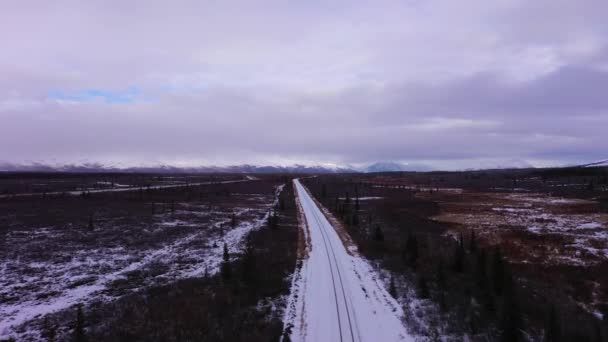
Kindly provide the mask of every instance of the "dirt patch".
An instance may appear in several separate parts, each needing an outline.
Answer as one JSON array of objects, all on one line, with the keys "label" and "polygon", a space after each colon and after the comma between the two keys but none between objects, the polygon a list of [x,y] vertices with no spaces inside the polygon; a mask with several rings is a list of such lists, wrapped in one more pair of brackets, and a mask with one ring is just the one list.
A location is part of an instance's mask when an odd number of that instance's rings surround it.
[{"label": "dirt patch", "polygon": [[[312,244],[310,240],[310,235],[308,231],[308,225],[299,198],[296,193],[295,200],[297,211],[297,216],[299,228],[298,231],[297,254],[298,260],[307,259],[312,247]],[[294,189],[297,193],[297,189],[294,185]]]},{"label": "dirt patch", "polygon": [[[509,244],[515,253],[510,254],[511,261],[527,263],[582,265],[608,260],[608,214],[599,212],[599,203],[588,200],[553,197],[541,194],[485,193],[470,192],[463,194],[458,200],[436,197],[441,209],[441,214],[434,216],[434,220],[453,224],[451,232],[461,232],[473,229],[487,244]],[[543,243],[538,243],[542,236]]]}]

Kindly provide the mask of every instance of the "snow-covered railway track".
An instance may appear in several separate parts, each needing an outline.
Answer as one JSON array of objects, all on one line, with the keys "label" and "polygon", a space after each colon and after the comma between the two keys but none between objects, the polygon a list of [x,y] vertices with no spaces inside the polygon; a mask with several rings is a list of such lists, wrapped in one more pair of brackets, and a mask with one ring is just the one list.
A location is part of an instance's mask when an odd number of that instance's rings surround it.
[{"label": "snow-covered railway track", "polygon": [[289,307],[294,309],[286,315],[285,325],[291,341],[331,341],[352,342],[375,341],[412,341],[400,319],[403,310],[387,292],[377,275],[366,261],[360,257],[349,253],[332,225],[301,183],[296,179],[294,183],[305,223],[308,253],[301,266],[296,270]]},{"label": "snow-covered railway track", "polygon": [[[313,216],[319,230],[323,238],[323,242],[324,250],[328,260],[331,275],[338,322],[338,327],[340,339],[341,342],[352,341],[350,342],[360,341],[359,333],[355,335],[355,331],[358,331],[357,321],[354,318],[354,312],[352,308],[352,303],[349,296],[347,300],[342,274],[340,270],[340,265],[337,260],[333,245],[328,235],[327,228],[323,221],[319,218],[319,213],[313,211]],[[347,326],[341,322],[346,318],[348,325]],[[337,273],[338,282],[336,285],[335,277]],[[343,317],[343,311],[346,311],[346,317]],[[309,196],[306,200],[312,201]],[[353,325],[355,325],[355,330],[353,330]],[[341,292],[341,296],[337,295]],[[313,205],[315,203],[308,203]]]}]

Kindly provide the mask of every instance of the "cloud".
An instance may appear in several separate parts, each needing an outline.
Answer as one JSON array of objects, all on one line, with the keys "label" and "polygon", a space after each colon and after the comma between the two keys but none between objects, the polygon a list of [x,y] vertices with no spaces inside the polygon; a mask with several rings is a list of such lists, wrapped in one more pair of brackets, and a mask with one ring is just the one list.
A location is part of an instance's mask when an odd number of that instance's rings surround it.
[{"label": "cloud", "polygon": [[294,162],[365,163],[378,160],[423,161],[439,166],[476,167],[469,163],[500,163],[512,160],[542,164],[601,159],[608,114],[608,25],[601,14],[608,11],[605,1],[578,3],[567,1],[412,1],[364,3],[315,1],[302,3],[274,1],[263,7],[252,3],[184,1],[170,6],[163,2],[61,1],[36,5],[26,2],[0,4],[0,74],[0,145],[12,147],[0,150],[0,160],[20,162],[52,160],[70,162],[85,160],[128,164],[187,163]]}]

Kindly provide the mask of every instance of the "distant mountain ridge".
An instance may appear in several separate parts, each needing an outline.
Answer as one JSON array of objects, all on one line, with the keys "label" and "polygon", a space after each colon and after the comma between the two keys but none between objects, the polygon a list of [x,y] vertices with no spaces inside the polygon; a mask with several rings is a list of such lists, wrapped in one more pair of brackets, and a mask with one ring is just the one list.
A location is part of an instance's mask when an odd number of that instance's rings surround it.
[{"label": "distant mountain ridge", "polygon": [[67,164],[65,165],[50,165],[42,163],[20,164],[0,163],[0,171],[5,172],[72,172],[76,173],[81,172],[94,172],[105,173],[116,172],[139,173],[263,173],[293,173],[316,174],[339,173],[354,173],[359,171],[351,168],[341,167],[331,167],[319,165],[315,165],[311,166],[296,164],[288,166],[256,165],[247,164],[227,166],[213,166],[181,167],[169,165],[126,167],[110,166],[98,163]]},{"label": "distant mountain ridge", "polygon": [[591,163],[580,165],[580,167],[608,167],[608,159],[604,160]]},{"label": "distant mountain ridge", "polygon": [[404,164],[396,162],[386,161],[384,162],[377,162],[367,166],[362,171],[369,173],[390,172],[416,171],[430,171],[431,169],[429,166],[421,164]]}]

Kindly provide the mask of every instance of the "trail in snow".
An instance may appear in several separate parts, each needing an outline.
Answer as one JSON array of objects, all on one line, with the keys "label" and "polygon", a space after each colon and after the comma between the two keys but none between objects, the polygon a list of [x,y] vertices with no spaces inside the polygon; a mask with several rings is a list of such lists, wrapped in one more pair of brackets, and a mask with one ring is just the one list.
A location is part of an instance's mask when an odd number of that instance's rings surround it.
[{"label": "trail in snow", "polygon": [[299,181],[294,180],[297,194],[306,222],[311,245],[309,255],[295,275],[285,325],[291,329],[291,339],[297,341],[410,341],[414,340],[407,332],[401,320],[403,313],[399,305],[388,293],[369,264],[360,257],[349,254],[332,225],[328,221]]}]

